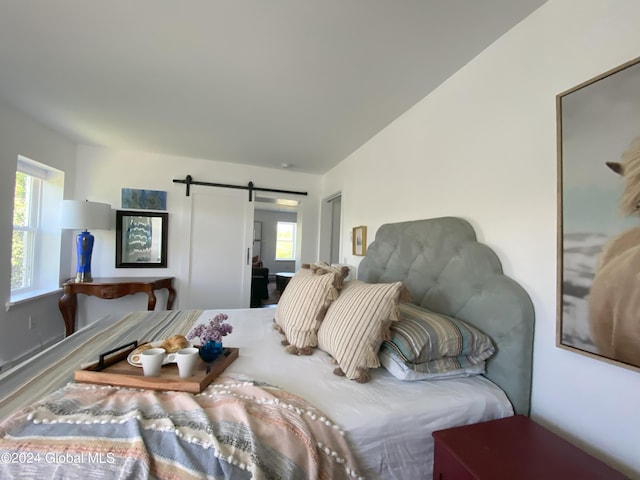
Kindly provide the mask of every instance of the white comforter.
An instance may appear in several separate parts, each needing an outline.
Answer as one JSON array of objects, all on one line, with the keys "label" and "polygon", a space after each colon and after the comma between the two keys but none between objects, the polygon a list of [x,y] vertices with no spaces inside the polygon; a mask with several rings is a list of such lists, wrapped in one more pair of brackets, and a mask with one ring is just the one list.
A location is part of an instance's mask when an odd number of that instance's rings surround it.
[{"label": "white comforter", "polygon": [[328,355],[318,349],[312,356],[294,356],[286,353],[280,342],[283,337],[271,327],[275,309],[259,309],[204,311],[197,323],[207,321],[220,311],[229,314],[229,321],[234,327],[233,333],[224,338],[224,345],[239,348],[239,358],[227,368],[227,372],[244,374],[279,386],[306,399],[325,413],[344,430],[369,478],[406,480],[432,478],[433,440],[430,434],[435,430],[513,415],[512,407],[502,390],[482,376],[434,381],[403,382],[396,379],[383,368],[374,369],[371,382],[361,384],[333,374],[334,365]]}]

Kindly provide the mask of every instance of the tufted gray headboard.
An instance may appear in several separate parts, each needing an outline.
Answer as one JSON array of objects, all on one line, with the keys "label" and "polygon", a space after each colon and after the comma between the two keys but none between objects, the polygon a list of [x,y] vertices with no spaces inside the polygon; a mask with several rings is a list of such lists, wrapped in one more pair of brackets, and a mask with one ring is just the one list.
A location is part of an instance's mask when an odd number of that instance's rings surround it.
[{"label": "tufted gray headboard", "polygon": [[471,225],[461,218],[444,217],[439,218],[382,225],[378,230],[374,242],[367,247],[367,252],[358,269],[358,278],[369,283],[403,281],[410,292],[413,302],[430,310],[461,319],[475,326],[493,339],[497,352],[488,362],[485,376],[502,388],[506,393],[517,413],[528,415],[530,404],[534,317],[533,305],[529,296],[519,284],[503,274],[499,259],[490,247],[477,242],[475,233]]}]

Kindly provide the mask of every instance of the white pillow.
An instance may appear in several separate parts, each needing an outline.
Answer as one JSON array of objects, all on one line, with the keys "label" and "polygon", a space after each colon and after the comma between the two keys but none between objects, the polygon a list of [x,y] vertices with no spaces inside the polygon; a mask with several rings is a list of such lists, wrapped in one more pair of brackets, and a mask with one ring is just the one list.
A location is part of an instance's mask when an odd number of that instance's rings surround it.
[{"label": "white pillow", "polygon": [[383,346],[379,352],[379,358],[382,365],[388,372],[396,378],[403,381],[413,381],[432,380],[456,378],[482,374],[485,374],[485,362],[483,361],[477,364],[466,367],[462,367],[452,370],[447,370],[437,373],[424,373],[411,369],[396,352]]}]

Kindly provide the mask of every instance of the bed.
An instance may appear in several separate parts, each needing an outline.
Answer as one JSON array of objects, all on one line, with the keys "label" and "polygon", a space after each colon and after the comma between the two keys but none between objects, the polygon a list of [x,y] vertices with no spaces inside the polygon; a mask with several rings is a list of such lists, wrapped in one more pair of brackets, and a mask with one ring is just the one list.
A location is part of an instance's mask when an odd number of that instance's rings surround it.
[{"label": "bed", "polygon": [[[357,279],[369,285],[387,285],[400,282],[412,299],[402,308],[420,308],[462,321],[489,336],[496,352],[483,363],[483,373],[415,381],[400,380],[392,374],[393,364],[381,358],[393,340],[387,337],[380,351],[382,367],[368,369],[367,378],[356,381],[334,374],[336,356],[316,347],[311,355],[291,355],[290,346],[282,347],[283,332],[274,329],[275,309],[218,310],[162,312],[133,312],[125,316],[113,315],[92,324],[0,377],[0,450],[2,478],[42,477],[65,478],[80,474],[116,478],[362,478],[385,479],[431,478],[433,457],[432,431],[529,412],[534,312],[530,298],[517,283],[503,274],[498,258],[490,248],[477,242],[473,227],[462,218],[448,217],[382,225],[358,268]],[[109,348],[137,339],[156,340],[187,331],[218,313],[227,313],[234,332],[223,340],[227,346],[239,347],[240,355],[204,394],[162,393],[70,383],[74,369]],[[238,422],[238,412],[225,410],[233,402],[242,404],[252,422]],[[331,306],[326,312],[328,325]]]}]

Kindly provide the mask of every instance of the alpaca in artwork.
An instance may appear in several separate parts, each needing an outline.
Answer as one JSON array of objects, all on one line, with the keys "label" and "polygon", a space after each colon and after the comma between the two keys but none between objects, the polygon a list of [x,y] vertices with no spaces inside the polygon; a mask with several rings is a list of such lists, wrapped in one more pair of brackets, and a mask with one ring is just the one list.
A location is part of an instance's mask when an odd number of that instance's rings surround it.
[{"label": "alpaca in artwork", "polygon": [[[601,355],[636,366],[640,366],[640,227],[634,227],[619,234],[610,240],[604,247],[600,255],[589,297],[589,324],[594,342]],[[623,154],[620,162],[607,162],[607,166],[624,178],[624,188],[620,203],[622,213],[626,215],[640,215],[640,136],[632,141],[629,147]]]}]

